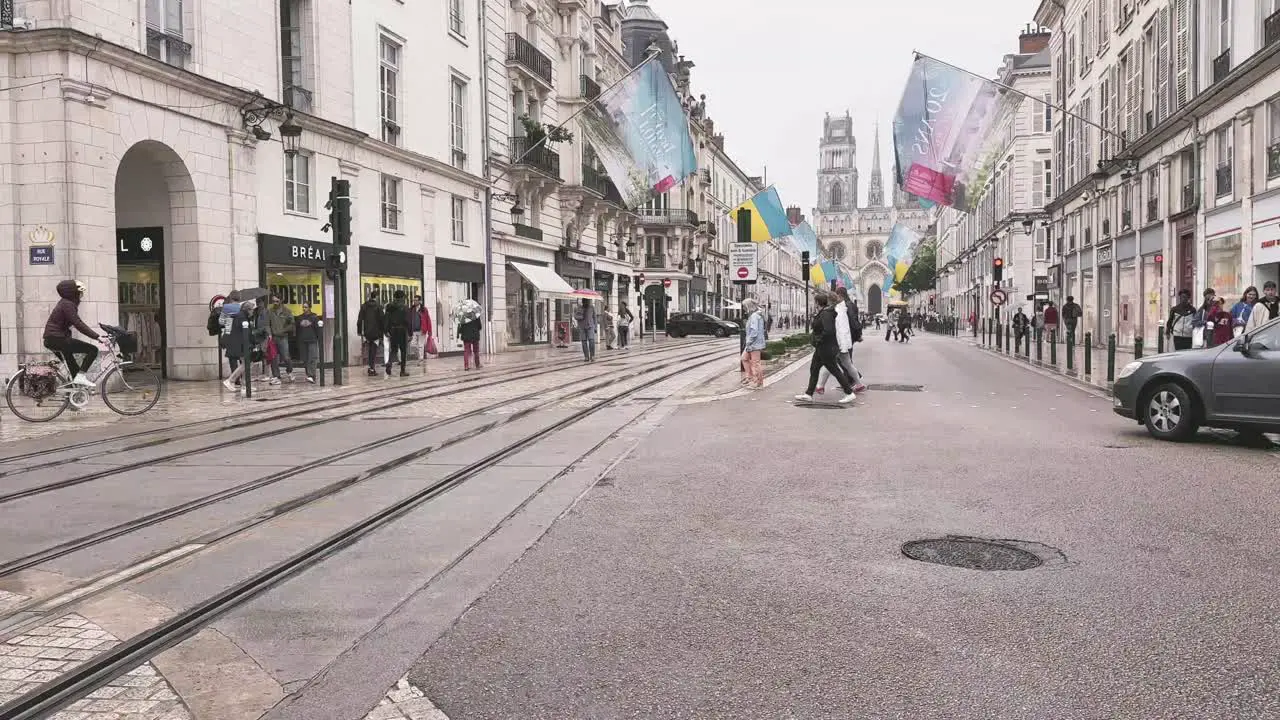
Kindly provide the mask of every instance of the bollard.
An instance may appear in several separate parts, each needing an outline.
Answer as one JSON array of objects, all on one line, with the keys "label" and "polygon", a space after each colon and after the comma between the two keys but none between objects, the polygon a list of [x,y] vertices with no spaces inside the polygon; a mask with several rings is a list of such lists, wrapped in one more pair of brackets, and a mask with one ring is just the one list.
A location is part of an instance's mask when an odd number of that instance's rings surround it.
[{"label": "bollard", "polygon": [[1075,368],[1074,359],[1074,350],[1075,352],[1074,336],[1074,332],[1068,332],[1066,336],[1065,353],[1066,351],[1066,369],[1068,373],[1073,373]]},{"label": "bollard", "polygon": [[1050,358],[1050,363],[1055,369],[1058,365],[1056,346],[1056,334],[1051,334],[1049,342]]},{"label": "bollard", "polygon": [[1091,332],[1086,332],[1084,336],[1085,349],[1084,360],[1084,374],[1086,378],[1092,378],[1092,347],[1093,345]]},{"label": "bollard", "polygon": [[1003,348],[1002,339],[1003,339],[1001,327],[993,318],[992,327],[995,347],[998,353]]},{"label": "bollard", "polygon": [[1135,360],[1143,358],[1144,340],[1141,336],[1135,337],[1134,346],[1134,352]]},{"label": "bollard", "polygon": [[1116,334],[1112,333],[1108,337],[1107,375],[1107,383],[1114,383],[1115,376]]},{"label": "bollard", "polygon": [[1043,364],[1043,328],[1035,328],[1036,352],[1036,360],[1037,364]]},{"label": "bollard", "polygon": [[1010,339],[1011,335],[1010,331],[1010,327],[1007,322],[1004,327],[1004,348],[1006,354],[1011,354],[1012,348]]},{"label": "bollard", "polygon": [[323,318],[317,321],[319,337],[318,347],[319,353],[317,366],[318,382],[320,387],[325,387],[324,356],[324,340],[323,335],[324,323]]},{"label": "bollard", "polygon": [[1157,335],[1158,339],[1157,346],[1157,350],[1158,354],[1163,354],[1165,351],[1165,333],[1159,331]]},{"label": "bollard", "polygon": [[240,359],[244,365],[245,371],[242,377],[245,390],[245,398],[248,399],[252,398],[252,370],[253,347],[252,337],[250,333],[250,320],[242,321],[242,328],[244,332],[245,341],[244,356]]}]

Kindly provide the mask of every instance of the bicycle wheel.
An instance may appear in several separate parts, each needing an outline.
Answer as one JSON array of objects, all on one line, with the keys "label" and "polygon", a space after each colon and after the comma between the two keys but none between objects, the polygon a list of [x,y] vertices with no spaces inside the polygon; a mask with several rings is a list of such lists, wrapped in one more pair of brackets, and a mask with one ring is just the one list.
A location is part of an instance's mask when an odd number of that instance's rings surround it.
[{"label": "bicycle wheel", "polygon": [[[116,413],[127,416],[140,415],[150,410],[158,402],[161,392],[161,385],[159,377],[155,371],[141,366],[130,364],[120,364],[110,369],[99,381],[101,388],[101,396],[105,404]],[[136,404],[126,409],[125,405],[131,401]]]},{"label": "bicycle wheel", "polygon": [[8,382],[5,394],[6,404],[15,415],[26,421],[36,423],[51,421],[60,415],[68,408],[70,403],[67,394],[56,388],[62,381],[55,375],[39,375],[31,374],[24,368],[13,375]]}]

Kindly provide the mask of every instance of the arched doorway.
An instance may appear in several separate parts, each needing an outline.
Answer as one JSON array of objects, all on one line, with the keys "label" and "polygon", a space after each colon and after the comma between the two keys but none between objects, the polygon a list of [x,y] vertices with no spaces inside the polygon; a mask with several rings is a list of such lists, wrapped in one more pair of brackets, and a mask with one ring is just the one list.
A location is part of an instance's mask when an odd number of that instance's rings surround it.
[{"label": "arched doorway", "polygon": [[[173,346],[169,339],[176,337],[175,328],[182,325],[203,324],[203,318],[184,318],[193,314],[190,307],[176,307],[172,288],[177,284],[197,282],[201,276],[201,258],[195,254],[198,225],[194,183],[186,165],[172,148],[160,142],[148,140],[134,145],[122,156],[115,180],[116,244],[116,270],[119,310],[118,324],[138,334],[139,342],[138,362],[157,369],[167,377],[173,373]],[[204,299],[195,299],[200,314],[207,312]],[[190,243],[183,252],[175,251],[185,243]]]},{"label": "arched doorway", "polygon": [[660,284],[646,286],[644,293],[645,309],[644,307],[646,329],[652,332],[665,331],[667,315],[667,289]]},{"label": "arched doorway", "polygon": [[868,290],[867,303],[867,312],[873,315],[883,313],[882,298],[882,290],[880,284],[872,284]]}]

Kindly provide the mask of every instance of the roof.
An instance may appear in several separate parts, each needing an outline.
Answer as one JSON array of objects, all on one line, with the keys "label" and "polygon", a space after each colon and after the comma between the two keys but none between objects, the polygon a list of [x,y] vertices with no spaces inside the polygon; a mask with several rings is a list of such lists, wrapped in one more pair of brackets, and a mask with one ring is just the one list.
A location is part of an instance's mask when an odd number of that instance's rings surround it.
[{"label": "roof", "polygon": [[649,5],[647,0],[630,0],[625,9],[623,17],[627,20],[647,20],[662,23],[664,22]]}]

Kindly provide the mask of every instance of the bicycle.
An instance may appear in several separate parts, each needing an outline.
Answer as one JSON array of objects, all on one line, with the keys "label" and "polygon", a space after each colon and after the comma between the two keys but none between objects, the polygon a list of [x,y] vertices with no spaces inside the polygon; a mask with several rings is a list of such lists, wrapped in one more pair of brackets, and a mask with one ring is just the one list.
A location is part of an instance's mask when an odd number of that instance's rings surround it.
[{"label": "bicycle", "polygon": [[[136,334],[119,327],[99,323],[99,327],[104,329],[106,350],[95,364],[99,370],[92,386],[73,385],[64,361],[55,355],[53,360],[20,364],[7,384],[5,395],[7,405],[16,416],[29,422],[47,422],[59,417],[69,406],[81,411],[87,406],[92,392],[97,391],[108,408],[122,416],[136,416],[147,412],[157,403],[161,394],[160,379],[154,370],[136,364],[129,358],[138,351]],[[20,410],[14,400],[34,400],[36,407],[53,411],[46,417],[37,417]],[[141,396],[143,403],[141,409],[127,410],[117,403],[118,393]],[[85,371],[86,377],[90,377],[91,368]]]}]

